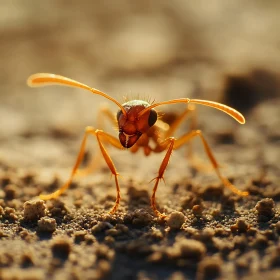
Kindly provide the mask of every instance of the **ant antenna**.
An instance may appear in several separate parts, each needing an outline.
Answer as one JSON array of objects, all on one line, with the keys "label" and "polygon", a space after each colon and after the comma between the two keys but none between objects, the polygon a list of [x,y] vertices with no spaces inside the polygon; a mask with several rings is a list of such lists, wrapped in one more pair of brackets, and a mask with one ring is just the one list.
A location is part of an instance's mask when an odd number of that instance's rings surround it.
[{"label": "ant antenna", "polygon": [[40,87],[50,85],[59,85],[73,87],[81,88],[89,91],[93,93],[93,94],[97,94],[102,96],[110,100],[116,104],[121,110],[126,118],[127,114],[123,106],[117,101],[112,97],[111,97],[103,92],[79,82],[69,78],[60,75],[45,73],[38,73],[33,75],[32,75],[28,78],[27,82],[28,86],[33,87]]},{"label": "ant antenna", "polygon": [[182,103],[193,103],[211,107],[219,110],[229,115],[237,121],[242,124],[246,123],[245,122],[245,118],[241,113],[234,109],[226,105],[216,102],[206,100],[194,99],[184,98],[180,98],[182,99],[175,99],[167,101],[156,103],[151,105],[140,112],[138,116],[139,117],[145,114],[145,113],[158,106],[169,104]]}]

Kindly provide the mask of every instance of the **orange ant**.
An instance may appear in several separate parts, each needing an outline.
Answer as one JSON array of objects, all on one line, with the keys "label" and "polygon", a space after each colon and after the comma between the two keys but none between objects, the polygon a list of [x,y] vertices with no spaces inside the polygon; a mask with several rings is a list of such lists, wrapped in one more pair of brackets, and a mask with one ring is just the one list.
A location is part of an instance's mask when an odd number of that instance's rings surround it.
[{"label": "orange ant", "polygon": [[[104,144],[110,144],[117,149],[130,148],[130,152],[136,152],[139,148],[143,148],[145,156],[148,156],[151,152],[158,153],[166,151],[166,153],[159,168],[151,198],[151,206],[156,216],[163,218],[166,216],[158,211],[156,207],[155,195],[158,187],[159,181],[164,178],[164,173],[168,164],[171,155],[173,151],[179,148],[192,139],[197,136],[201,139],[206,153],[210,160],[218,176],[223,184],[236,194],[243,196],[247,196],[249,192],[240,191],[225,178],[221,175],[217,162],[205,138],[200,130],[193,130],[176,139],[170,136],[181,123],[187,114],[188,109],[175,120],[162,135],[159,132],[161,127],[157,123],[158,115],[154,108],[162,105],[179,103],[192,104],[199,104],[211,107],[220,110],[229,115],[241,124],[245,124],[245,119],[241,113],[230,107],[216,102],[204,100],[184,98],[170,100],[152,104],[141,100],[132,100],[122,104],[103,92],[71,79],[58,75],[52,74],[38,73],[29,77],[27,82],[30,87],[53,85],[61,85],[80,88],[87,90],[94,94],[100,95],[114,102],[120,108],[116,115],[119,132],[119,139],[103,131],[90,126],[86,127],[84,135],[76,162],[73,168],[69,180],[59,189],[51,194],[43,195],[39,195],[41,199],[46,200],[56,198],[66,191],[78,170],[79,166],[83,160],[87,138],[90,134],[95,136],[102,154],[115,180],[116,190],[116,200],[114,205],[109,214],[114,213],[118,208],[120,201],[120,191],[118,179],[118,173],[113,162],[106,149]],[[107,114],[111,120],[115,120],[114,116],[108,109]],[[150,141],[155,142],[155,147],[151,148]]]}]

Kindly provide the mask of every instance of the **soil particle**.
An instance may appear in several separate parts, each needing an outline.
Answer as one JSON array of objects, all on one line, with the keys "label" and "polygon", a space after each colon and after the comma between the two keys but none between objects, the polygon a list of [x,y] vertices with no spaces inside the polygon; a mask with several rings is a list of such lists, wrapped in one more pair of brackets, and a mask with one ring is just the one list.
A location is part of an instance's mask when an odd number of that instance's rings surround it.
[{"label": "soil particle", "polygon": [[239,251],[244,251],[248,245],[248,242],[245,236],[241,235],[243,236],[236,236],[233,238],[234,248],[241,250]]},{"label": "soil particle", "polygon": [[85,241],[86,239],[87,231],[82,230],[80,231],[75,232],[74,237],[74,242],[77,244],[79,244]]},{"label": "soil particle", "polygon": [[46,214],[46,206],[43,200],[37,200],[35,201],[29,201],[25,202],[23,206],[24,210],[23,215],[25,221],[32,221],[30,222],[38,221],[40,218],[45,216]]},{"label": "soil particle", "polygon": [[271,253],[269,263],[270,261],[270,266],[274,268],[280,266],[280,246],[279,244],[271,250],[269,251],[273,251]]},{"label": "soil particle", "polygon": [[8,237],[8,235],[3,232],[5,231],[1,230],[0,231],[0,238]]},{"label": "soil particle", "polygon": [[258,232],[258,231],[259,230],[254,227],[250,227],[247,231],[247,235],[250,236],[255,237]]},{"label": "soil particle", "polygon": [[195,205],[192,207],[192,211],[195,216],[201,216],[203,211],[203,206],[201,205]]},{"label": "soil particle", "polygon": [[231,231],[234,233],[246,233],[247,231],[250,227],[246,222],[244,219],[241,218],[237,220],[236,224],[232,225],[231,227]]},{"label": "soil particle", "polygon": [[150,241],[156,241],[163,240],[164,238],[164,232],[161,230],[157,228],[153,227],[146,233],[145,233],[143,237]]},{"label": "soil particle", "polygon": [[253,248],[255,248],[259,250],[265,250],[263,249],[267,248],[268,244],[268,240],[265,235],[261,234],[257,234],[255,239],[252,243]]},{"label": "soil particle", "polygon": [[131,256],[149,256],[152,252],[153,251],[151,246],[147,243],[147,241],[144,237],[142,238],[130,241],[127,245],[124,245],[120,247],[121,251],[125,251],[126,252]]},{"label": "soil particle", "polygon": [[167,225],[172,229],[176,230],[181,228],[185,220],[185,217],[183,213],[181,212],[175,211],[177,212],[172,212],[168,217],[167,221]]},{"label": "soil particle", "polygon": [[215,232],[214,229],[210,228],[206,228],[196,234],[195,238],[198,240],[199,240],[204,243],[212,242],[212,240],[214,236]]},{"label": "soil particle", "polygon": [[204,256],[206,252],[206,248],[204,244],[199,241],[195,240],[186,239],[182,238],[178,238],[175,242],[172,247],[168,247],[166,250],[167,255],[170,260],[174,259],[177,260],[187,260],[192,262],[196,262],[202,259]]},{"label": "soil particle", "polygon": [[110,262],[109,262],[105,260],[100,260],[98,263],[98,269],[97,269],[100,279],[104,279],[110,272],[112,267]]},{"label": "soil particle", "polygon": [[39,219],[38,224],[38,232],[42,232],[53,233],[55,231],[57,226],[56,221],[55,219],[48,217],[43,217]]},{"label": "soil particle", "polygon": [[66,214],[71,212],[70,211],[66,206],[64,202],[58,199],[51,201],[48,205],[48,210],[51,216],[56,217],[62,217],[66,215]]},{"label": "soil particle", "polygon": [[129,229],[126,225],[122,224],[117,224],[116,227],[117,231],[118,230],[123,234],[127,234],[129,231]]},{"label": "soil particle", "polygon": [[112,229],[113,227],[113,225],[107,222],[100,222],[100,220],[97,224],[92,227],[91,232],[94,234],[104,231],[108,229]]},{"label": "soil particle", "polygon": [[230,232],[229,230],[225,230],[225,229],[221,227],[218,227],[214,229],[215,235],[217,237],[226,237],[230,236]]},{"label": "soil particle", "polygon": [[68,257],[71,251],[72,247],[71,241],[66,237],[64,238],[61,237],[54,239],[51,246],[52,253],[55,258],[60,258],[58,259],[66,260]]},{"label": "soil particle", "polygon": [[29,252],[29,253],[28,252],[24,253],[21,257],[20,264],[23,268],[32,267],[34,264],[34,260],[32,259],[34,259],[33,255]]},{"label": "soil particle", "polygon": [[195,196],[195,194],[188,194],[183,197],[179,199],[181,199],[181,207],[184,209],[190,209],[195,205],[201,205],[202,201],[203,200],[199,197]]},{"label": "soil particle", "polygon": [[136,226],[142,226],[149,225],[153,220],[154,219],[152,215],[145,209],[136,209],[133,213],[132,220],[132,224]]},{"label": "soil particle", "polygon": [[102,244],[98,244],[100,245],[97,245],[95,254],[96,254],[98,260],[104,260],[111,261],[113,260],[115,255],[114,251],[110,249],[107,245]]},{"label": "soil particle", "polygon": [[217,257],[206,257],[199,263],[197,273],[197,280],[206,280],[215,279],[220,276],[221,272],[221,268],[223,263],[221,259]]},{"label": "soil particle", "polygon": [[10,200],[11,200],[17,197],[18,195],[18,187],[13,184],[9,184],[4,188],[5,194],[5,199]]},{"label": "soil particle", "polygon": [[115,228],[111,228],[111,229],[106,230],[105,234],[111,236],[117,236],[121,234],[121,231]]},{"label": "soil particle", "polygon": [[196,268],[198,261],[202,259],[205,255],[206,251],[206,247],[200,242],[195,240],[189,240],[180,238],[171,246],[164,247],[160,246],[153,247],[153,252],[148,258],[148,262],[159,263],[163,263],[172,264],[178,267],[183,267]]},{"label": "soil particle", "polygon": [[24,240],[28,243],[34,242],[38,240],[38,238],[35,233],[31,232],[29,232],[29,231],[25,229],[23,230],[19,233],[19,237],[20,236],[22,240]]},{"label": "soil particle", "polygon": [[18,216],[16,214],[16,210],[13,208],[9,207],[5,207],[4,212],[4,217],[9,220],[14,221],[18,220]]},{"label": "soil particle", "polygon": [[259,221],[265,222],[268,221],[274,216],[275,212],[275,204],[272,198],[264,198],[257,203],[255,207],[257,211]]},{"label": "soil particle", "polygon": [[235,265],[239,275],[241,275],[247,272],[250,268],[253,261],[256,257],[256,251],[254,251],[246,254],[244,254],[237,258]]}]

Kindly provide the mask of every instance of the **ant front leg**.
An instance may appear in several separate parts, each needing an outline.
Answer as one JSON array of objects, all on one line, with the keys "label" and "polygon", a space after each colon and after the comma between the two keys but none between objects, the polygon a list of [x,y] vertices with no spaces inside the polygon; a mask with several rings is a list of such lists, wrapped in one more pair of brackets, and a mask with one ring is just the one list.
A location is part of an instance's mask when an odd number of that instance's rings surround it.
[{"label": "ant front leg", "polygon": [[[117,127],[117,123],[115,115],[107,106],[103,106],[98,110],[97,117],[98,115],[97,120],[98,125],[97,126],[101,128],[102,131],[105,127],[104,121],[105,119],[109,120],[110,124]],[[101,149],[99,152],[95,153],[93,157],[85,168],[79,169],[76,172],[75,176],[85,176],[95,171],[100,164]],[[106,138],[104,142],[105,148],[106,146]],[[120,145],[118,145],[118,148],[120,148]]]},{"label": "ant front leg", "polygon": [[103,144],[101,140],[108,142],[112,145],[117,148],[122,149],[122,147],[118,139],[106,133],[101,130],[95,129],[92,127],[87,127],[81,144],[80,150],[78,154],[76,162],[72,170],[70,177],[67,181],[61,188],[54,192],[50,194],[44,195],[40,195],[40,199],[47,200],[56,198],[66,191],[70,185],[78,170],[78,168],[82,161],[84,156],[87,137],[91,134],[96,136],[102,155],[108,166],[112,174],[115,178],[116,190],[117,192],[115,204],[113,208],[110,211],[111,214],[117,210],[120,200],[120,190],[117,176],[118,174],[113,162]]},{"label": "ant front leg", "polygon": [[249,192],[243,191],[238,190],[233,184],[231,184],[229,180],[221,175],[219,168],[219,166],[213,154],[211,149],[206,140],[202,134],[203,133],[199,130],[194,130],[182,136],[178,139],[177,138],[174,145],[174,149],[177,149],[189,141],[198,136],[201,140],[203,144],[205,151],[213,166],[217,175],[220,179],[223,184],[233,192],[241,196],[247,196]]},{"label": "ant front leg", "polygon": [[[164,174],[174,147],[175,138],[171,137],[167,139],[162,143],[158,144],[157,149],[156,151],[159,152],[160,150],[164,150],[167,146],[168,148],[168,149],[164,158],[162,162],[158,171],[158,176],[155,178],[153,179],[156,181],[154,186],[153,191],[151,198],[151,206],[156,216],[161,217],[159,218],[164,218],[167,216],[166,215],[161,213],[157,210],[156,205],[155,196],[159,182],[162,178],[164,181]],[[169,144],[169,148],[168,146]]]}]

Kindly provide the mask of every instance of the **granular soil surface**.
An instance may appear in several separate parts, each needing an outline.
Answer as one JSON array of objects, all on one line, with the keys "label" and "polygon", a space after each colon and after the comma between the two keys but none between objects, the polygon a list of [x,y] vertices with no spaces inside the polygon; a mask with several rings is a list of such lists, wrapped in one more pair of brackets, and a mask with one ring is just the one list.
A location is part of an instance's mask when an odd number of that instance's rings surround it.
[{"label": "granular soil surface", "polygon": [[[70,4],[60,0],[41,3],[16,1],[12,4],[1,4],[2,18],[0,56],[5,69],[1,74],[0,101],[0,279],[198,279],[280,279],[280,132],[280,71],[278,32],[279,18],[276,11],[280,9],[278,1],[271,1],[269,6],[256,2],[252,5],[237,0],[230,5],[218,0],[209,9],[197,3],[191,6],[183,1],[150,3],[132,4],[122,1],[111,6],[83,1],[79,4]],[[94,138],[89,139],[82,168],[94,161],[97,165],[88,177],[77,176],[67,191],[56,200],[42,201],[37,196],[55,191],[68,179],[75,161],[83,135],[84,127],[91,125],[117,136],[117,132],[99,111],[106,104],[116,114],[117,107],[106,100],[83,91],[60,87],[28,88],[26,82],[27,76],[37,72],[50,72],[65,75],[105,91],[122,103],[124,94],[128,99],[141,98],[159,101],[185,97],[207,99],[225,103],[241,111],[247,120],[243,126],[221,112],[197,105],[197,128],[201,129],[219,163],[221,172],[239,189],[250,194],[242,198],[224,187],[214,172],[199,140],[174,152],[156,195],[157,208],[168,216],[165,220],[155,216],[150,206],[153,183],[164,154],[144,156],[143,151],[133,154],[126,150],[119,151],[106,146],[120,174],[121,201],[118,211],[112,215],[108,213],[115,201],[115,185]],[[171,121],[185,108],[183,104],[159,107],[163,119]],[[189,122],[185,121],[174,137],[178,137],[189,130]],[[198,168],[188,155],[190,147],[203,168]]]}]

